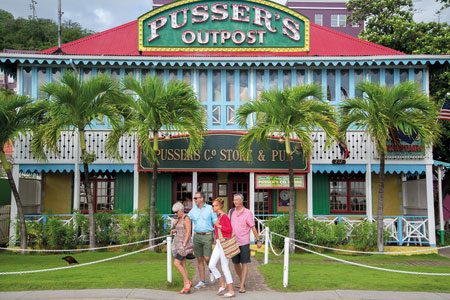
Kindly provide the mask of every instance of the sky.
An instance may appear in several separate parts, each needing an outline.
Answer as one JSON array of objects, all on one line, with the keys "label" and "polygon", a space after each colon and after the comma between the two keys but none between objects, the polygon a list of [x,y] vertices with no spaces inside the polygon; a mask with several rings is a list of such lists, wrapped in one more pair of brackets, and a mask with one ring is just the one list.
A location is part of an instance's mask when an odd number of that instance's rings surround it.
[{"label": "sky", "polygon": [[[62,20],[70,20],[80,23],[82,27],[97,32],[103,31],[118,26],[137,19],[141,15],[151,10],[153,0],[136,0],[132,1],[116,0],[61,0],[61,4],[63,13]],[[450,23],[450,7],[441,13],[439,19],[435,12],[441,7],[435,0],[414,0],[415,10],[416,8],[415,19],[416,22],[425,21],[423,22],[437,21]],[[13,14],[15,18],[20,17],[27,18],[32,15],[31,4],[32,0],[0,0],[0,8]],[[36,16],[40,18],[48,18],[57,21],[58,0],[35,0],[35,6]]]}]

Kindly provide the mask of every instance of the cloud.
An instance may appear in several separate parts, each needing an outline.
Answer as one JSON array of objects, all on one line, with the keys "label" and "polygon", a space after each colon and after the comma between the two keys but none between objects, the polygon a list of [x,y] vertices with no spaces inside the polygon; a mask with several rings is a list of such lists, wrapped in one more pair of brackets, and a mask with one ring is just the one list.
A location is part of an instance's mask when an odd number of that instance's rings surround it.
[{"label": "cloud", "polygon": [[104,9],[100,8],[97,8],[93,10],[96,17],[96,22],[99,23],[99,27],[108,28],[110,28],[114,26],[114,18],[112,13]]}]

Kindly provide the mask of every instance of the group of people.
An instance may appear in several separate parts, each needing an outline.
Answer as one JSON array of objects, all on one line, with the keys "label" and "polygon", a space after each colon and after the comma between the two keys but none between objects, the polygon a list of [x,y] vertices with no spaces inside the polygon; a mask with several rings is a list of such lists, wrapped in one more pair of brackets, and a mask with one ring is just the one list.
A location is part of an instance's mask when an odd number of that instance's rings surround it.
[{"label": "group of people", "polygon": [[[197,257],[200,280],[193,288],[199,289],[207,286],[206,279],[205,265],[209,267],[210,282],[218,280],[220,284],[217,294],[225,298],[230,298],[235,296],[229,262],[221,245],[219,236],[228,239],[232,237],[233,231],[241,252],[231,258],[240,280],[238,293],[245,293],[245,282],[250,261],[250,231],[253,231],[254,236],[258,237],[252,212],[243,206],[244,197],[240,194],[233,195],[234,208],[230,209],[227,215],[223,210],[224,200],[220,198],[214,199],[211,205],[205,203],[205,196],[201,191],[194,194],[194,205],[189,213],[185,213],[184,205],[180,202],[175,203],[171,209],[179,216],[175,227],[170,234],[176,233],[175,241],[175,266],[182,276],[184,283],[184,287],[179,293],[189,293],[193,285],[189,278],[186,266],[186,259]],[[220,259],[221,265],[224,277],[217,268],[217,264]],[[259,249],[262,245],[259,238],[256,242]],[[215,244],[214,251],[211,245]]]}]

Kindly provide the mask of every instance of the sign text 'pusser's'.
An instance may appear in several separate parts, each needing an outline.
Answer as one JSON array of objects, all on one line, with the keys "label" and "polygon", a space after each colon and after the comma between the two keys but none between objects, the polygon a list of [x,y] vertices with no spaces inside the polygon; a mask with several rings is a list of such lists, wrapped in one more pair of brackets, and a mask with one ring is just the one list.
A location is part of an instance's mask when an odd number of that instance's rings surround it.
[{"label": "sign text 'pusser's'", "polygon": [[141,16],[139,20],[139,49],[145,51],[203,51],[309,51],[309,20],[300,14],[285,7],[269,1],[259,0],[236,0],[210,1],[180,0],[161,7]]},{"label": "sign text 'pusser's'", "polygon": [[[246,32],[238,29],[233,31],[227,30],[199,30],[195,31],[188,29],[184,30],[181,34],[181,39],[186,45],[190,45],[196,41],[200,44],[208,44],[211,38],[213,45],[224,45],[226,41],[231,39],[235,45],[239,45],[245,42],[250,45],[257,44],[264,44],[264,36],[268,31],[274,33],[280,30],[273,25],[273,20],[279,20],[281,17],[279,13],[272,14],[270,10],[254,5],[248,5],[233,3],[215,3],[210,6],[206,4],[193,5],[192,10],[188,7],[173,11],[166,16],[162,16],[147,23],[150,30],[149,44],[161,35],[157,31],[169,23],[172,29],[177,29],[185,27],[189,23],[192,25],[198,23],[204,23],[208,20],[219,22],[226,21],[250,23],[263,28],[259,30],[249,30]],[[299,41],[301,37],[299,31],[300,27],[299,23],[285,16],[282,20],[282,34],[295,41]],[[249,15],[250,10],[253,10],[253,20]],[[182,22],[178,21],[180,14],[182,17]]]}]

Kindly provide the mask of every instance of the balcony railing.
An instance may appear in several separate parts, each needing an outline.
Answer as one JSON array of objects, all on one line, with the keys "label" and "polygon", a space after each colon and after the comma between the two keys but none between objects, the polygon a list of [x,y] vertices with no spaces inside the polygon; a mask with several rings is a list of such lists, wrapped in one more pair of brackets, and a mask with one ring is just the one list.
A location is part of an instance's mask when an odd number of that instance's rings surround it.
[{"label": "balcony railing", "polygon": [[[346,138],[346,142],[349,152],[349,156],[346,160],[346,164],[363,164],[372,159],[378,159],[378,155],[372,140],[368,136],[364,131],[348,131]],[[81,152],[76,149],[79,144],[74,132],[67,131],[62,133],[58,143],[58,153],[52,153],[47,151],[48,159],[47,163],[74,163],[77,155],[79,156]],[[324,132],[318,131],[313,133],[314,145],[311,155],[311,163],[330,163],[334,160],[343,158],[342,157],[339,145],[336,143],[326,149],[326,136]],[[105,144],[110,130],[88,130],[86,133],[86,143],[87,151],[96,154],[96,159],[95,163],[120,163],[118,161],[108,157],[105,151]],[[13,158],[15,163],[38,163],[31,153],[31,135],[22,136],[14,144]],[[134,134],[130,136],[125,136],[120,139],[118,146],[119,152],[125,164],[134,163],[137,161],[138,151],[136,136]],[[425,156],[391,157],[391,159],[400,160],[404,159],[422,162],[430,157],[429,152]]]}]

